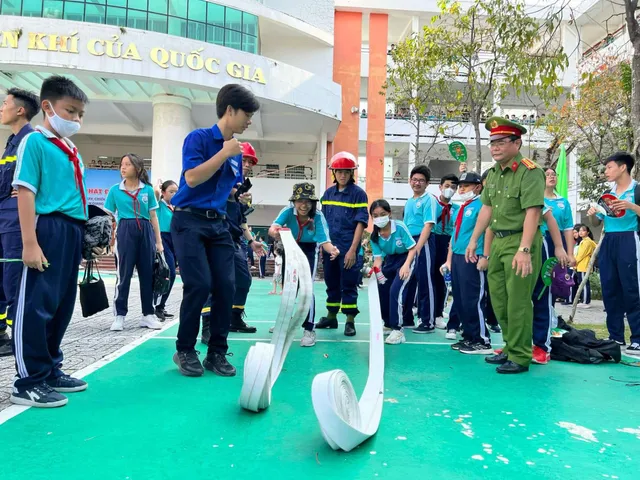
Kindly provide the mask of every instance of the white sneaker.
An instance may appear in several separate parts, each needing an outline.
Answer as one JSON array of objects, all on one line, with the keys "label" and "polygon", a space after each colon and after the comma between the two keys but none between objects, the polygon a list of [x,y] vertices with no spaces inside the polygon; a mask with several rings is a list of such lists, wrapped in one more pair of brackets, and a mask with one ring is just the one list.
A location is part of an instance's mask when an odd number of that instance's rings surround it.
[{"label": "white sneaker", "polygon": [[116,316],[116,317],[112,324],[110,328],[111,331],[123,331],[124,329],[124,325],[125,317],[123,316]]},{"label": "white sneaker", "polygon": [[269,328],[269,333],[273,333],[275,329],[275,326],[273,326]]},{"label": "white sneaker", "polygon": [[456,340],[457,338],[457,333],[455,329],[449,329],[445,335],[445,338],[449,340]]},{"label": "white sneaker", "polygon": [[579,308],[584,309],[589,309],[591,308],[591,304],[588,304],[580,303],[576,306]]},{"label": "white sneaker", "polygon": [[392,345],[398,344],[405,343],[406,339],[403,330],[395,330],[390,333],[390,334],[385,341],[386,344],[394,344]]},{"label": "white sneaker", "polygon": [[446,330],[447,322],[444,318],[445,317],[437,317],[435,324],[435,328],[444,330],[445,328]]},{"label": "white sneaker", "polygon": [[386,336],[390,334],[391,334],[392,331],[393,333],[393,329],[389,328],[390,327],[383,326],[383,335]]},{"label": "white sneaker", "polygon": [[151,329],[158,330],[162,329],[162,323],[157,320],[155,316],[156,315],[147,315],[142,318],[142,319],[139,324],[140,327],[145,327]]},{"label": "white sneaker", "polygon": [[302,338],[300,344],[303,347],[310,347],[315,345],[316,341],[316,332],[314,331],[309,331],[305,330]]}]

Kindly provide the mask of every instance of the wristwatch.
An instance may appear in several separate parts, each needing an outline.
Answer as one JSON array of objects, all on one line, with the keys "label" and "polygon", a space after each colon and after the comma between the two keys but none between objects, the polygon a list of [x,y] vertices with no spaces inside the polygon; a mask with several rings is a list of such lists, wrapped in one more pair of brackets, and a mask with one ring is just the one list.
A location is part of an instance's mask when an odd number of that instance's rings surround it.
[{"label": "wristwatch", "polygon": [[530,252],[530,248],[528,247],[520,247],[518,250],[518,252],[526,253],[529,254]]},{"label": "wristwatch", "polygon": [[255,240],[252,239],[248,241],[247,245],[248,245],[250,246]]}]

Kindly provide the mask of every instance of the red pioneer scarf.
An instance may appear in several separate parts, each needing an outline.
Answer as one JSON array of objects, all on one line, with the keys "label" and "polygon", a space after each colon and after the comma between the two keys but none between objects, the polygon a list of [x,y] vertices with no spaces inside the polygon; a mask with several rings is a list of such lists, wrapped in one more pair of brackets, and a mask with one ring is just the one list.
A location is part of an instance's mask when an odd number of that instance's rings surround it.
[{"label": "red pioneer scarf", "polygon": [[449,222],[451,217],[451,207],[452,207],[451,203],[446,204],[442,202],[437,198],[436,198],[438,202],[442,207],[443,210],[439,219],[441,221],[443,232],[446,228],[446,224],[447,226]]},{"label": "red pioneer scarf", "polygon": [[83,176],[78,155],[78,150],[74,147],[72,151],[67,143],[56,137],[48,137],[49,140],[67,155],[69,159],[73,164],[76,187],[80,190],[84,212],[86,210],[86,197],[83,184]]},{"label": "red pioneer scarf", "polygon": [[465,207],[475,200],[475,198],[473,198],[462,204],[455,221],[455,240],[457,240],[462,221]]}]

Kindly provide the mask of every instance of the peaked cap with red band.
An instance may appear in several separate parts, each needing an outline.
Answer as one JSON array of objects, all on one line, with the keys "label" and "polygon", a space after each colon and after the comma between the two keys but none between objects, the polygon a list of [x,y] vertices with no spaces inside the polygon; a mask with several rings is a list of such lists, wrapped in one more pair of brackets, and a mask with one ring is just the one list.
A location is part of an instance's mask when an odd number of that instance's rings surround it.
[{"label": "peaked cap with red band", "polygon": [[507,137],[512,136],[520,137],[528,132],[524,126],[501,117],[494,116],[494,117],[489,118],[485,124],[485,128],[490,132],[490,140],[496,140]]}]

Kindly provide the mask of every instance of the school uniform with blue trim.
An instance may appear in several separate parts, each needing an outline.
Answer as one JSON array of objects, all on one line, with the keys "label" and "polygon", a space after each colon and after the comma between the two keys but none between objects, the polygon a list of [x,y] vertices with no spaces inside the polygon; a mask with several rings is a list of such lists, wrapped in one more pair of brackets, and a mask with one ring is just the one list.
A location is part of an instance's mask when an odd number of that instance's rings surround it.
[{"label": "school uniform with blue trim", "polygon": [[170,294],[176,278],[176,269],[175,250],[171,234],[170,227],[173,214],[173,206],[168,204],[162,199],[158,203],[157,215],[164,252],[164,257],[170,270],[170,284],[169,289],[166,294],[156,300],[156,309],[165,311],[166,303]]},{"label": "school uniform with blue trim", "polygon": [[[315,217],[301,224],[294,206],[282,208],[273,225],[289,228],[293,236],[308,260],[312,277],[312,281],[315,278],[317,269],[318,251],[322,244],[330,242],[329,230],[325,217],[321,211],[316,211]],[[315,323],[315,295],[312,295],[312,300],[309,314],[304,323],[304,330],[313,331]],[[286,257],[283,262],[282,272],[285,272]]]},{"label": "school uniform with blue trim", "polygon": [[[478,271],[476,263],[468,263],[465,259],[465,253],[472,236],[482,205],[479,195],[472,200],[463,204],[456,215],[451,221],[453,233],[451,240],[452,258],[451,268],[453,297],[457,317],[462,322],[463,334],[463,339],[475,344],[490,345],[490,333],[486,327],[487,313],[487,275],[485,271]],[[484,251],[484,233],[478,238],[476,254],[481,256]]]},{"label": "school uniform with blue trim", "polygon": [[[607,317],[607,326],[611,339],[620,342],[624,342],[624,321],[625,313],[631,332],[631,343],[640,343],[640,240],[638,234],[638,217],[632,210],[626,210],[625,215],[619,218],[598,214],[598,218],[603,219],[605,236],[602,241],[599,257],[599,265],[602,288],[602,294]],[[634,203],[634,193],[637,183],[633,179],[631,184],[621,195],[617,195],[615,185],[609,193],[623,200]]]},{"label": "school uniform with blue trim", "polygon": [[[12,187],[17,188],[26,188],[35,194],[36,231],[37,242],[49,264],[43,272],[23,267],[17,298],[13,334],[17,375],[13,389],[19,393],[44,381],[53,381],[64,375],[61,369],[63,357],[60,345],[73,313],[76,297],[79,267],[81,260],[84,226],[87,219],[86,188],[84,177],[84,166],[78,153],[75,162],[53,142],[59,140],[54,134],[42,127],[37,127],[38,131],[30,133],[23,139],[18,149],[16,170]],[[71,150],[75,146],[68,140],[64,140]]]},{"label": "school uniform with blue trim", "polygon": [[234,246],[226,218],[227,200],[233,188],[243,182],[241,154],[226,159],[212,177],[199,185],[191,188],[186,182],[184,173],[206,162],[222,150],[225,141],[218,125],[209,128],[193,130],[184,140],[182,154],[182,172],[178,191],[171,200],[175,208],[171,226],[171,231],[183,283],[183,298],[180,309],[180,324],[176,346],[178,351],[188,352],[194,349],[200,327],[200,312],[210,293],[217,305],[217,314],[210,326],[209,353],[226,353],[228,349],[227,339],[232,315],[232,304],[235,292]]},{"label": "school uniform with blue trim", "polygon": [[[418,307],[418,315],[420,322],[425,324],[429,330],[435,329],[435,293],[433,280],[435,268],[435,253],[436,245],[433,230],[424,245],[421,252],[417,252],[416,263],[411,279],[407,288],[408,300],[404,306],[403,319],[403,325],[413,325],[413,315],[412,308],[415,303]],[[404,211],[404,221],[416,244],[426,223],[436,224],[436,198],[426,191],[421,197],[408,199]]]},{"label": "school uniform with blue trim", "polygon": [[446,287],[444,279],[438,267],[446,263],[453,230],[451,220],[456,218],[460,205],[450,202],[447,204],[443,203],[439,198],[435,198],[436,214],[436,222],[431,233],[434,237],[435,250],[433,283],[435,300],[434,313],[435,318],[442,317],[446,298]]},{"label": "school uniform with blue trim", "polygon": [[351,268],[346,269],[344,265],[345,256],[351,247],[358,224],[368,225],[368,200],[367,195],[363,189],[351,182],[341,191],[338,184],[328,188],[321,199],[322,211],[328,224],[333,244],[339,249],[340,254],[333,262],[328,255],[323,255],[323,263],[325,283],[327,288],[327,310],[331,313],[337,314],[341,309],[344,314],[356,316],[359,312],[357,306],[358,284],[363,263],[363,257],[358,249],[356,253],[356,261]]},{"label": "school uniform with blue trim", "polygon": [[379,234],[376,242],[371,240],[371,246],[374,259],[385,255],[381,270],[387,281],[383,284],[378,285],[382,319],[387,327],[397,330],[401,329],[400,320],[403,314],[403,305],[411,300],[408,295],[407,287],[412,276],[404,280],[400,279],[399,272],[406,261],[410,249],[415,248],[416,242],[405,224],[401,221],[391,220],[390,236],[385,239]]},{"label": "school uniform with blue trim", "polygon": [[117,217],[116,243],[114,250],[116,260],[117,276],[114,301],[114,316],[126,316],[128,312],[128,299],[134,267],[137,271],[140,285],[142,315],[154,315],[153,296],[153,266],[156,252],[154,231],[150,220],[150,212],[157,209],[158,205],[153,188],[149,185],[139,182],[135,191],[127,191],[124,181],[111,187],[105,200],[104,209]]},{"label": "school uniform with blue trim", "polygon": [[[4,152],[0,160],[0,258],[13,259],[22,259],[22,241],[18,215],[17,198],[12,197],[12,184],[16,167],[17,154],[18,148],[23,138],[34,130],[30,124],[25,124],[18,133],[9,136]],[[11,324],[16,312],[14,308],[16,293],[22,270],[22,265],[17,262],[10,262],[0,265],[0,335],[5,332],[8,324]]]}]

